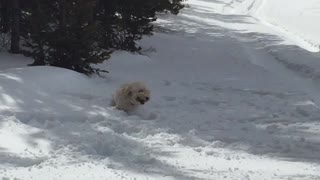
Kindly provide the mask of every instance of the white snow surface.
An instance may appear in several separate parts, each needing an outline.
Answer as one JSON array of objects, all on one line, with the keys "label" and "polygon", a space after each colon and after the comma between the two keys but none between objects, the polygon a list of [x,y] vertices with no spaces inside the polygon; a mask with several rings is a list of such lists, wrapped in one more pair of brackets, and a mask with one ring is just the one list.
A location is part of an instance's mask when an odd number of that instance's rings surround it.
[{"label": "white snow surface", "polygon": [[320,18],[320,0],[309,0],[305,1],[297,0],[230,0],[228,1],[220,1],[223,2],[228,2],[224,9],[234,11],[245,13],[252,15],[257,18],[266,25],[269,26],[287,36],[292,40],[298,45],[312,52],[320,52],[320,26],[317,22]]},{"label": "white snow surface", "polygon": [[[157,31],[154,36],[146,38],[140,42],[144,49],[155,48],[156,52],[146,51],[144,55],[136,55],[124,52],[115,52],[110,61],[98,66],[110,71],[106,78],[90,77],[68,70],[54,67],[25,67],[33,60],[0,52],[0,177],[4,180],[56,180],[119,180],[264,180],[320,180],[320,92],[319,81],[320,55],[307,50],[290,35],[266,24],[246,11],[240,11],[242,6],[232,6],[242,1],[188,0],[189,6],[178,16],[162,15],[155,24]],[[133,113],[127,114],[110,106],[111,95],[121,84],[137,80],[145,82],[151,91],[151,101]]]}]

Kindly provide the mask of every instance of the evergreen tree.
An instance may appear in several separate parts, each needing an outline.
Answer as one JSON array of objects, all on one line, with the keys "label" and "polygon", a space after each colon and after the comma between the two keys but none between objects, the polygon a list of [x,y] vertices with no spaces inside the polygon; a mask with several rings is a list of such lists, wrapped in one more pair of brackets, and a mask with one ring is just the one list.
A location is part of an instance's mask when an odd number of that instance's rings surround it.
[{"label": "evergreen tree", "polygon": [[8,33],[10,28],[10,22],[9,5],[9,0],[0,0],[0,32],[3,33]]},{"label": "evergreen tree", "polygon": [[46,1],[34,0],[31,10],[32,15],[28,17],[27,24],[32,24],[29,28],[30,33],[27,34],[26,43],[32,50],[31,56],[35,59],[33,65],[44,65],[46,64],[70,69],[87,74],[103,72],[108,72],[103,70],[93,68],[89,65],[100,63],[109,58],[111,53],[110,49],[103,49],[100,44],[101,34],[97,29],[97,25],[94,20],[94,12],[96,5],[96,0],[72,0]]},{"label": "evergreen tree", "polygon": [[11,42],[10,40],[11,45],[10,50],[11,53],[19,53],[20,51],[20,15],[21,11],[20,6],[20,0],[10,0],[12,1],[6,0],[0,0],[0,33],[6,33],[10,32],[11,36]]},{"label": "evergreen tree", "polygon": [[153,30],[153,26],[151,23],[156,20],[156,13],[169,13],[178,14],[180,10],[185,6],[182,4],[183,0],[118,0],[109,0],[102,2],[103,11],[104,13],[100,15],[101,20],[107,33],[105,35],[105,45],[111,48],[124,50],[132,52],[141,52],[141,47],[137,45],[137,41],[141,39],[144,35],[152,35]]},{"label": "evergreen tree", "polygon": [[94,18],[94,14],[96,7],[96,0],[61,0],[59,3],[59,15],[57,19],[58,24],[53,28],[55,29],[48,34],[48,55],[46,60],[49,64],[70,69],[87,74],[103,72],[108,72],[98,69],[92,68],[89,64],[94,64],[101,63],[109,58],[112,51],[102,48],[100,42],[101,34],[98,30],[98,26]]},{"label": "evergreen tree", "polygon": [[20,14],[21,12],[19,0],[11,0],[11,10],[12,14],[11,33],[11,45],[10,52],[15,54],[19,53],[20,49]]},{"label": "evergreen tree", "polygon": [[20,49],[20,39],[23,40],[23,53],[34,58],[33,65],[51,65],[71,69],[86,74],[97,73],[106,71],[94,68],[90,65],[100,63],[109,58],[111,53],[115,50],[123,50],[141,53],[141,49],[136,42],[146,35],[152,35],[153,31],[153,27],[152,22],[156,20],[156,13],[170,13],[177,14],[183,7],[182,0],[80,0],[32,0],[28,1],[14,0],[0,0],[0,6],[1,10],[0,19],[0,24],[1,32],[10,32],[12,37],[11,42],[11,53],[17,53]]},{"label": "evergreen tree", "polygon": [[22,15],[22,23],[24,27],[22,35],[24,40],[24,45],[27,50],[23,52],[25,55],[33,57],[35,61],[30,65],[44,65],[48,64],[46,61],[47,52],[48,48],[48,35],[52,30],[51,26],[54,25],[55,20],[52,16],[56,9],[54,6],[54,1],[46,0],[32,0],[30,4],[25,7],[24,11],[27,12]]}]

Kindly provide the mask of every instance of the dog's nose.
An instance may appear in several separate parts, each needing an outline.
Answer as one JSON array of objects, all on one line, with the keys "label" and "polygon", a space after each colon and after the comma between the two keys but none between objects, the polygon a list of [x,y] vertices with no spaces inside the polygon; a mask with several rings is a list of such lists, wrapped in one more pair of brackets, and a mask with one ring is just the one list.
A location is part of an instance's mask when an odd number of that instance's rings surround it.
[{"label": "dog's nose", "polygon": [[146,101],[150,100],[149,99],[149,97],[146,97]]}]

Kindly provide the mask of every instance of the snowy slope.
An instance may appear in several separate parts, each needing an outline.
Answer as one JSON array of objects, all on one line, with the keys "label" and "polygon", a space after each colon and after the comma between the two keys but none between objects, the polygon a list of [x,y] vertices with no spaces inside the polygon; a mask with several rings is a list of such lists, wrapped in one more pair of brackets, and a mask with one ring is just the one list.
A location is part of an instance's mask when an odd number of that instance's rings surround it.
[{"label": "snowy slope", "polygon": [[259,12],[259,16],[264,19],[272,25],[277,26],[281,28],[285,31],[310,44],[312,51],[312,46],[315,52],[320,52],[320,26],[317,22],[320,18],[320,0],[310,0],[306,1],[292,0],[281,1],[275,0],[264,0],[261,8]]},{"label": "snowy slope", "polygon": [[240,12],[244,13],[248,13],[259,19],[264,23],[280,32],[285,34],[293,40],[299,45],[308,50],[312,52],[320,52],[320,27],[319,23],[317,23],[320,18],[320,0],[310,0],[306,1],[296,0],[248,0],[236,1],[232,0],[227,4],[226,9],[231,9]]},{"label": "snowy slope", "polygon": [[[198,0],[189,0],[189,5],[180,16],[162,16],[156,24],[157,32],[154,36],[143,39],[140,44],[146,49],[154,47],[157,52],[146,52],[146,56],[136,55],[123,52],[116,52],[110,61],[98,66],[111,71],[107,78],[88,77],[69,70],[51,67],[24,67],[31,60],[0,53],[0,179],[41,180],[86,180],[90,179],[127,180],[223,180],[256,179],[277,180],[320,180],[320,93],[318,83],[318,72],[314,68],[320,67],[319,56],[293,45],[294,41],[276,30],[253,17],[241,13],[224,1]],[[151,90],[151,101],[130,116],[109,106],[111,95],[120,84],[141,79]]]}]

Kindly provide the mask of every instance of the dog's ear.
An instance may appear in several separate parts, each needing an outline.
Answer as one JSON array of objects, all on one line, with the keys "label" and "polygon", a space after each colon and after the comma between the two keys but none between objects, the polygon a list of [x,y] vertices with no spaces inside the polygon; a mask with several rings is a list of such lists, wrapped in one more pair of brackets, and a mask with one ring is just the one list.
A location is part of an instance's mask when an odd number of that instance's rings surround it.
[{"label": "dog's ear", "polygon": [[130,86],[128,86],[124,88],[125,95],[129,97],[132,96],[133,93]]}]

